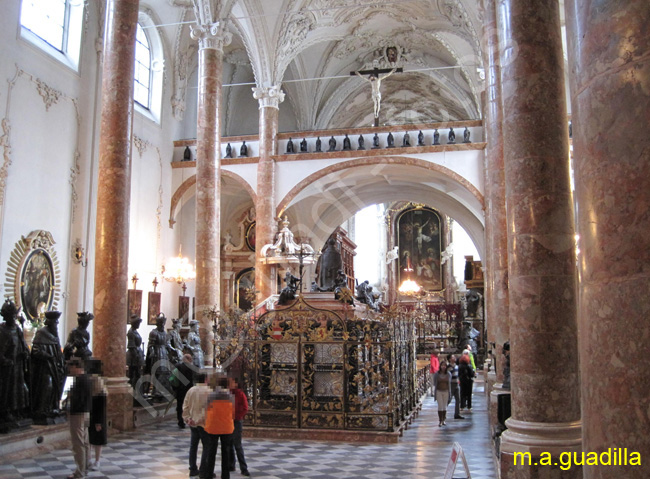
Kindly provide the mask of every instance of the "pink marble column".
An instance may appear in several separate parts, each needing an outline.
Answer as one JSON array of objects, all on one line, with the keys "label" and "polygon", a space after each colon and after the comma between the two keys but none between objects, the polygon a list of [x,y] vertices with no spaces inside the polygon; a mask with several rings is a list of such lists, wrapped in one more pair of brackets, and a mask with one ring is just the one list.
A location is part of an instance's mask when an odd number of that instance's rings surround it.
[{"label": "pink marble column", "polygon": [[484,43],[486,78],[486,93],[484,129],[487,143],[485,165],[486,216],[485,220],[486,238],[486,317],[489,343],[495,343],[496,373],[496,382],[503,383],[503,361],[501,350],[503,343],[509,339],[509,314],[507,236],[505,178],[502,129],[503,121],[501,82],[501,70],[499,57],[496,0],[485,0],[484,11]]},{"label": "pink marble column", "polygon": [[646,0],[615,1],[569,0],[566,4],[567,32],[572,98],[573,137],[579,242],[580,300],[579,304],[580,354],[583,427],[583,451],[601,453],[611,448],[627,448],[628,453],[637,452],[644,462],[642,466],[615,467],[611,466],[585,466],[584,477],[590,479],[647,478],[650,455],[650,382],[647,378],[650,367],[648,324],[650,313],[650,214],[650,138],[648,131],[650,120],[650,3]]},{"label": "pink marble column", "polygon": [[219,13],[215,5],[208,1],[195,0],[195,9],[198,25],[192,27],[191,36],[199,41],[199,68],[196,170],[196,258],[196,283],[195,290],[197,309],[196,313],[200,324],[201,346],[204,352],[205,365],[211,366],[214,360],[212,319],[206,312],[210,307],[220,311],[220,194],[221,181],[220,160],[220,114],[223,56],[223,47],[230,42],[230,34],[216,20]]},{"label": "pink marble column", "polygon": [[125,375],[126,363],[126,346],[125,323],[127,316],[128,261],[129,241],[129,216],[131,177],[131,137],[133,106],[133,84],[136,30],[138,17],[138,0],[109,0],[107,7],[108,12],[104,42],[101,121],[100,130],[95,257],[93,343],[93,353],[102,361],[108,389],[107,413],[115,429],[133,429],[132,392]]},{"label": "pink marble column", "polygon": [[[576,279],[573,200],[570,185],[569,154],[559,7],[558,1],[540,2],[536,0],[499,0],[499,42],[502,88],[507,223],[512,400],[512,416],[506,423],[508,427],[501,440],[501,478],[554,477],[582,477],[579,465],[563,472],[557,460],[562,452],[580,452],[581,439],[577,340]],[[530,465],[513,465],[514,452],[529,452],[533,458]],[[557,465],[539,465],[540,455],[550,452]]]},{"label": "pink marble column", "polygon": [[256,243],[255,286],[257,293],[257,302],[263,301],[274,292],[273,284],[276,278],[273,278],[271,265],[265,265],[259,251],[265,244],[272,243],[278,227],[275,208],[275,162],[273,157],[277,154],[277,142],[279,103],[283,102],[284,94],[278,85],[272,87],[260,88],[254,88],[254,97],[259,103],[259,158],[257,180],[256,227]]}]

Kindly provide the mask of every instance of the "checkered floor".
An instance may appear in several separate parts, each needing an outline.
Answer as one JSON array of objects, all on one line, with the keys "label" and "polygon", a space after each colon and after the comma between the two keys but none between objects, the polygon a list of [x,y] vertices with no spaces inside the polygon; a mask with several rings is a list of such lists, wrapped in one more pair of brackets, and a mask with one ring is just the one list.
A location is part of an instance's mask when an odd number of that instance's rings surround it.
[{"label": "checkered floor", "polygon": [[[478,382],[475,386],[474,411],[464,413],[465,420],[448,419],[446,427],[438,428],[437,408],[432,398],[427,398],[421,413],[397,444],[386,445],[305,441],[257,440],[244,439],[244,447],[251,476],[257,479],[329,479],[352,478],[385,479],[401,477],[421,479],[442,479],[455,441],[463,447],[473,479],[496,479],[496,474],[489,441],[486,400],[482,385]],[[179,430],[173,420],[162,424],[141,428],[136,431],[109,438],[109,445],[104,448],[101,461],[101,471],[91,472],[88,477],[100,479],[179,479],[188,477],[187,463],[189,439],[189,429]],[[72,454],[67,450],[60,450],[4,465],[0,456],[0,479],[20,479],[24,478],[57,479],[65,478],[74,468]],[[459,478],[466,477],[460,462],[453,477]],[[237,472],[232,474],[232,478],[243,477]]]}]

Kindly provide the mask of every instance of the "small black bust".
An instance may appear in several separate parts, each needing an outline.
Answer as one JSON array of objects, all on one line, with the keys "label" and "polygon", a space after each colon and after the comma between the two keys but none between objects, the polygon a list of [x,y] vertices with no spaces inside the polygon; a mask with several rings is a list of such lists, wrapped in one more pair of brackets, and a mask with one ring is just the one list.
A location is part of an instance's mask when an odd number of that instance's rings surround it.
[{"label": "small black bust", "polygon": [[337,142],[335,138],[332,135],[329,141],[329,150],[327,151],[336,151],[336,146]]},{"label": "small black bust", "polygon": [[230,144],[231,143],[227,143],[226,149],[226,153],[225,158],[232,158],[232,148]]},{"label": "small black bust", "polygon": [[286,153],[294,153],[295,151],[293,142],[291,138],[289,138],[286,149]]},{"label": "small black bust", "polygon": [[450,129],[448,135],[448,144],[455,144],[455,133],[452,126]]},{"label": "small black bust", "polygon": [[418,146],[425,146],[424,141],[424,135],[422,131],[420,129],[418,136]]},{"label": "small black bust", "polygon": [[351,143],[349,138],[347,134],[346,134],[344,139],[343,142],[343,149],[344,151],[348,151],[351,150]]},{"label": "small black bust", "polygon": [[315,151],[318,152],[322,152],[322,142],[319,136],[318,138],[317,136],[316,145]]},{"label": "small black bust", "polygon": [[300,152],[304,153],[308,152],[308,147],[307,142],[305,138],[304,137],[300,144]]},{"label": "small black bust", "polygon": [[183,160],[181,161],[191,161],[192,157],[191,159],[192,153],[191,155],[191,150],[188,145],[187,147],[186,145],[185,151],[184,149]]},{"label": "small black bust", "polygon": [[410,147],[410,136],[408,132],[406,132],[403,137],[402,147]]},{"label": "small black bust", "polygon": [[360,135],[358,139],[358,146],[357,150],[365,150],[365,141],[363,135]]},{"label": "small black bust", "polygon": [[240,149],[240,156],[243,157],[247,157],[248,155],[248,148],[245,141],[243,141],[243,143]]},{"label": "small black bust", "polygon": [[380,148],[379,136],[376,132],[373,137],[373,149],[377,149]]},{"label": "small black bust", "polygon": [[392,132],[389,132],[387,139],[387,148],[393,148],[394,146],[394,138],[392,134]]},{"label": "small black bust", "polygon": [[435,129],[433,136],[433,145],[440,145],[440,143],[439,139],[440,135],[438,129]]},{"label": "small black bust", "polygon": [[470,132],[468,128],[466,126],[463,134],[464,140],[463,138],[463,143],[471,143],[470,138]]}]

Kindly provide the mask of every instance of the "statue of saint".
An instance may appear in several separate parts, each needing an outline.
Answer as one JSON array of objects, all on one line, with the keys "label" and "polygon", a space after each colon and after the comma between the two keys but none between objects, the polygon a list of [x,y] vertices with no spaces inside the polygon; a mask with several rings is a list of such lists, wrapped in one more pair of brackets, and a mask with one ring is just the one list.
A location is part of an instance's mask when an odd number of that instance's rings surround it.
[{"label": "statue of saint", "polygon": [[145,374],[149,374],[156,377],[151,379],[154,387],[154,396],[161,397],[166,395],[166,393],[171,394],[171,386],[168,381],[171,374],[167,348],[167,334],[165,330],[165,324],[167,319],[162,312],[156,318],[156,328],[150,332],[148,340],[145,368]]},{"label": "statue of saint", "polygon": [[370,285],[368,280],[366,280],[356,286],[357,294],[356,299],[360,302],[368,305],[368,307],[376,311],[379,311],[378,300],[373,293],[373,287]]},{"label": "statue of saint", "polygon": [[466,126],[463,135],[464,138],[463,143],[471,143],[470,138],[470,132],[468,128]]},{"label": "statue of saint", "polygon": [[353,295],[351,291],[347,286],[347,276],[343,270],[339,270],[335,279],[335,285],[334,289],[335,295],[335,299],[344,302],[353,306],[354,304],[354,300]]},{"label": "statue of saint", "polygon": [[316,147],[315,151],[317,152],[321,152],[322,150],[322,142],[320,138],[321,137],[317,137],[316,143]]},{"label": "statue of saint", "polygon": [[226,153],[225,158],[232,158],[232,148],[230,144],[231,143],[227,143],[226,149]]},{"label": "statue of saint", "polygon": [[128,367],[129,383],[136,391],[138,381],[142,374],[142,369],[145,363],[145,359],[142,338],[138,331],[143,319],[133,315],[130,322],[131,326],[127,333],[127,342],[126,363]]},{"label": "statue of saint", "polygon": [[195,320],[190,320],[190,328],[185,345],[186,347],[191,353],[193,357],[193,364],[198,368],[202,368],[204,365],[204,353],[201,348],[201,344],[199,332],[199,321]]},{"label": "statue of saint", "polygon": [[286,305],[290,301],[295,299],[298,286],[299,282],[299,278],[295,276],[289,271],[287,271],[284,280],[286,284],[285,288],[283,288],[280,294],[277,304],[280,305]]},{"label": "statue of saint", "polygon": [[11,429],[22,426],[17,422],[28,414],[30,405],[27,381],[29,377],[29,350],[23,336],[23,332],[16,322],[18,310],[14,302],[7,299],[0,310],[4,323],[0,325],[0,366],[2,370],[0,377],[0,432],[6,432]]},{"label": "statue of saint", "polygon": [[391,71],[383,75],[377,75],[371,74],[368,79],[363,76],[358,72],[354,72],[362,79],[370,83],[372,88],[371,95],[373,101],[374,107],[374,117],[377,119],[379,116],[381,97],[381,90],[380,92],[381,81],[393,74],[396,70],[394,67]]},{"label": "statue of saint", "polygon": [[304,153],[308,152],[308,147],[307,142],[305,138],[304,137],[300,144],[300,152]]},{"label": "statue of saint", "polygon": [[403,137],[403,140],[402,147],[410,147],[410,136],[408,132],[406,132]]},{"label": "statue of saint", "polygon": [[320,260],[320,266],[318,278],[319,287],[321,291],[333,291],[335,286],[335,280],[338,272],[342,267],[342,259],[334,238],[330,237],[327,242],[322,252]]},{"label": "statue of saint", "polygon": [[329,141],[329,150],[327,151],[336,151],[336,146],[337,142],[335,138],[332,135]]},{"label": "statue of saint", "polygon": [[392,132],[389,132],[387,139],[387,147],[389,148],[393,148],[394,146],[394,138]]},{"label": "statue of saint", "polygon": [[244,140],[242,145],[240,148],[240,157],[247,157],[248,155],[248,148],[246,144],[246,141]]},{"label": "statue of saint", "polygon": [[424,146],[424,135],[422,131],[420,130],[418,134],[418,146]]},{"label": "statue of saint", "polygon": [[172,329],[168,333],[168,341],[167,345],[169,360],[175,365],[179,364],[182,360],[183,350],[183,344],[180,332],[182,326],[182,322],[180,318],[178,319],[172,319]]},{"label": "statue of saint", "polygon": [[85,360],[93,355],[89,347],[90,341],[90,336],[87,328],[91,320],[94,319],[94,315],[89,312],[81,312],[77,314],[77,327],[70,332],[66,343],[64,347],[64,357],[66,361],[70,359],[74,356]]},{"label": "statue of saint", "polygon": [[186,146],[183,156],[183,161],[191,161],[191,155],[192,157],[191,150],[189,147],[190,146]]},{"label": "statue of saint", "polygon": [[433,145],[440,145],[439,138],[440,135],[438,129],[435,129],[433,137]]},{"label": "statue of saint", "polygon": [[379,136],[376,132],[373,137],[373,149],[377,149],[380,148]]},{"label": "statue of saint", "polygon": [[287,154],[296,152],[295,151],[293,142],[291,138],[289,138],[289,140],[287,144],[286,151]]},{"label": "statue of saint", "polygon": [[455,142],[455,133],[452,126],[451,128],[450,126],[450,130],[448,134],[448,144],[454,144]]},{"label": "statue of saint", "polygon": [[344,151],[351,150],[351,143],[349,138],[347,134],[345,134],[345,137],[343,141],[343,149]]},{"label": "statue of saint", "polygon": [[365,146],[364,148],[365,141],[363,135],[360,135],[358,139],[358,146],[357,150],[365,150]]},{"label": "statue of saint", "polygon": [[60,400],[63,392],[66,376],[65,362],[58,336],[58,324],[61,311],[46,311],[45,316],[45,326],[39,329],[34,337],[31,353],[31,360],[32,372],[30,388],[31,395],[34,424],[53,424],[60,413]]}]

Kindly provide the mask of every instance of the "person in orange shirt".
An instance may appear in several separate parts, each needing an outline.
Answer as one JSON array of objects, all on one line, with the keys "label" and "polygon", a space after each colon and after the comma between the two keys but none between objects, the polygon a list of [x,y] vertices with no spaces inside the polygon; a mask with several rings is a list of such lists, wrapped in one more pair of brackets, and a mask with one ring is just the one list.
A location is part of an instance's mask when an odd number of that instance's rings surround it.
[{"label": "person in orange shirt", "polygon": [[232,437],[234,430],[235,401],[233,396],[228,390],[228,377],[223,377],[218,380],[217,386],[208,397],[205,418],[205,424],[202,434],[201,439],[206,452],[206,464],[200,468],[200,479],[212,479],[214,473],[217,448],[221,441],[221,479],[230,479],[230,450],[232,446]]}]

